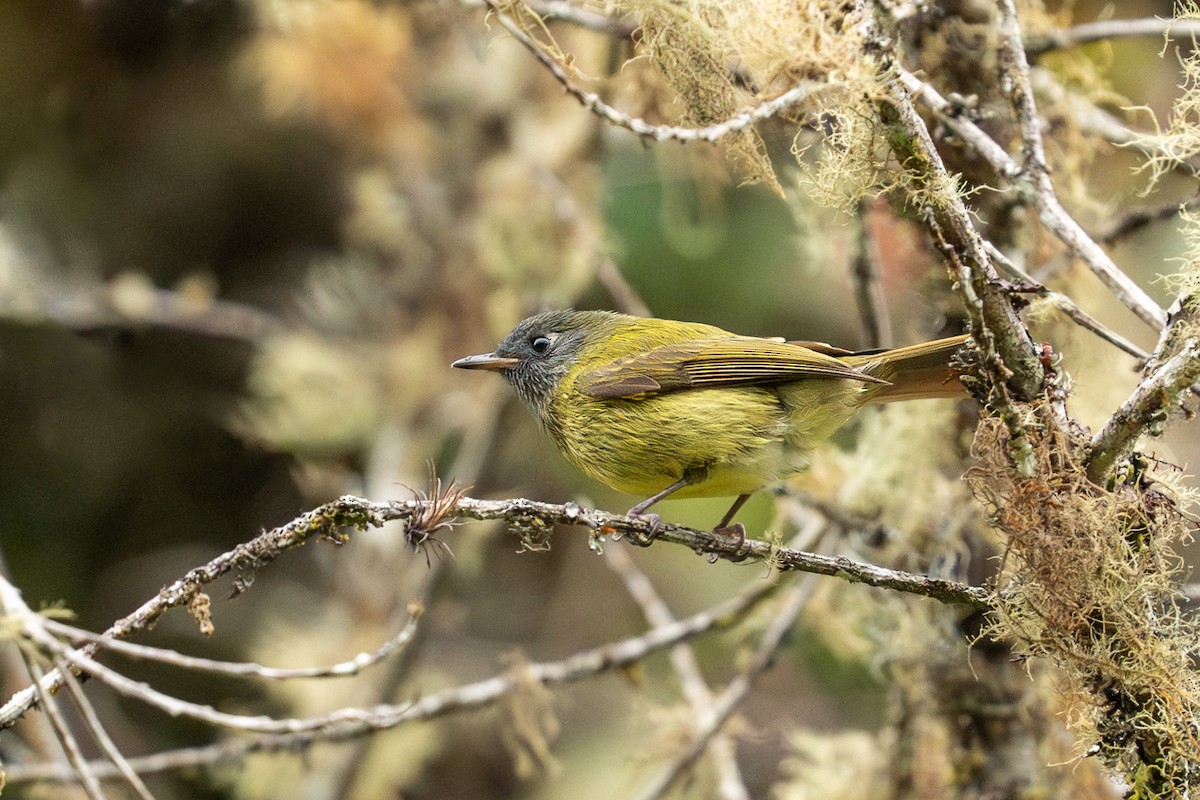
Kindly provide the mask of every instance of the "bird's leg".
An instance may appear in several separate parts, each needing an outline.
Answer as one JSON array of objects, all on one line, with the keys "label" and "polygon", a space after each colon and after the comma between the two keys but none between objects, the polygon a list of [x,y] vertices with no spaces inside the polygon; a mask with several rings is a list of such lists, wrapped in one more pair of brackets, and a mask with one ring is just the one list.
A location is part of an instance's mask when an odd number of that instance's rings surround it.
[{"label": "bird's leg", "polygon": [[638,503],[627,512],[627,516],[634,517],[640,517],[646,520],[650,527],[649,536],[651,540],[656,536],[661,525],[661,519],[659,515],[654,513],[647,513],[647,509],[656,503],[666,498],[675,492],[691,484],[704,480],[707,475],[707,471],[687,470],[681,478],[650,497]]},{"label": "bird's leg", "polygon": [[729,524],[735,515],[749,498],[750,494],[743,494],[736,498],[732,505],[713,530],[713,534],[736,536],[738,541],[738,553],[729,557],[729,560],[737,562],[745,559],[746,554],[740,552],[746,538],[745,526],[740,523]]},{"label": "bird's leg", "polygon": [[691,481],[685,476],[652,496],[638,503],[627,512],[627,516],[645,519],[649,526],[649,540],[655,538],[661,526],[661,517],[655,513],[647,513],[647,509],[659,501],[667,497],[676,491],[688,485]]}]

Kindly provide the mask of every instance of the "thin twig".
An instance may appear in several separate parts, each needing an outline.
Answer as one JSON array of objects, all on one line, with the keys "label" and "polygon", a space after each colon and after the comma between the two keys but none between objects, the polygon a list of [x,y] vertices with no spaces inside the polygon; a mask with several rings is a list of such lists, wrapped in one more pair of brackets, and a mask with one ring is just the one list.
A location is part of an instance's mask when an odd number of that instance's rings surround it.
[{"label": "thin twig", "polygon": [[47,630],[56,635],[77,642],[92,642],[103,648],[131,658],[153,661],[188,670],[214,673],[228,676],[253,677],[274,680],[282,680],[353,676],[384,659],[410,642],[415,633],[422,610],[418,604],[412,604],[409,620],[398,634],[371,653],[362,653],[349,660],[326,666],[287,669],[267,667],[256,663],[222,661],[186,655],[177,651],[118,640],[48,619],[44,623]]},{"label": "thin twig", "polygon": [[617,264],[610,257],[604,256],[599,259],[595,269],[597,279],[609,294],[618,310],[631,315],[646,317],[652,316],[651,310],[634,287],[629,282]]},{"label": "thin twig", "polygon": [[713,143],[727,135],[747,129],[757,122],[774,117],[820,92],[839,86],[832,82],[811,82],[798,85],[774,98],[763,102],[722,122],[699,128],[693,128],[651,124],[642,119],[629,116],[604,102],[597,94],[580,89],[573,84],[562,66],[501,9],[500,4],[494,0],[484,0],[504,28],[542,64],[570,95],[589,111],[612,124],[654,141],[671,140],[681,142],[703,141]]},{"label": "thin twig", "polygon": [[[42,673],[29,651],[22,647],[21,655],[28,673],[38,694],[38,701],[54,731],[71,767],[73,779],[81,785],[88,797],[94,800],[105,800],[105,795],[99,781],[90,764],[83,756],[77,741],[63,717],[56,698],[42,687]],[[5,601],[6,613],[13,613],[11,604],[6,596]]]},{"label": "thin twig", "polygon": [[1148,224],[1177,217],[1182,213],[1193,211],[1200,205],[1200,200],[1192,199],[1181,203],[1175,199],[1155,207],[1134,209],[1115,218],[1101,231],[1095,235],[1098,240],[1110,244],[1136,232]]},{"label": "thin twig", "polygon": [[[493,501],[464,498],[456,505],[458,515],[478,519],[506,519],[512,522],[531,521],[543,526],[558,525],[585,526],[603,534],[628,537],[637,545],[661,541],[683,545],[698,553],[743,559],[765,560],[781,571],[795,570],[840,577],[845,580],[917,594],[951,604],[964,604],[983,610],[991,608],[990,595],[987,590],[854,561],[848,558],[828,556],[775,546],[769,542],[749,538],[741,542],[713,532],[665,523],[660,524],[651,539],[651,523],[642,518],[586,509],[574,503],[559,505],[521,499]],[[415,501],[392,502],[391,513],[416,513],[408,510]]]},{"label": "thin twig", "polygon": [[[489,706],[519,688],[520,681],[509,671],[491,678],[427,694],[407,705],[379,705],[369,709],[345,709],[342,713],[353,711],[357,717],[326,729],[309,729],[280,734],[266,734],[200,748],[189,748],[127,759],[140,774],[240,759],[250,752],[273,750],[296,750],[317,742],[345,741],[410,722],[435,718],[456,712]],[[527,665],[521,680],[535,680],[545,685],[573,682],[634,664],[649,655],[706,632],[731,627],[779,587],[777,579],[759,581],[736,596],[669,625],[656,627],[636,636],[577,652],[560,660]],[[17,764],[4,766],[9,784],[33,781],[73,781],[75,774],[54,764]],[[110,764],[89,764],[98,776],[108,779],[118,776]]]},{"label": "thin twig", "polygon": [[[314,535],[341,542],[346,538],[342,528],[380,527],[384,520],[375,515],[375,508],[365,501],[355,499],[353,503],[345,504],[338,501],[324,505],[221,555],[165,587],[133,613],[114,623],[102,635],[112,638],[124,638],[153,626],[156,621],[171,608],[190,605],[201,596],[203,588],[230,572],[239,573],[244,578],[288,551],[303,544]],[[13,695],[0,710],[0,729],[9,727],[36,703],[38,689],[31,687]],[[62,678],[57,670],[50,670],[43,680],[43,689],[53,691],[60,687]],[[94,644],[80,651],[85,654],[94,653]]]},{"label": "thin twig", "polygon": [[1103,324],[1079,308],[1069,296],[1046,287],[1034,279],[990,242],[985,243],[994,263],[1004,271],[1024,284],[1022,290],[1028,290],[1048,299],[1057,309],[1077,324],[1130,355],[1139,359],[1141,365],[1149,359],[1149,353]]},{"label": "thin twig", "polygon": [[1070,48],[1114,38],[1141,36],[1164,36],[1171,38],[1195,37],[1200,36],[1200,20],[1194,20],[1152,17],[1135,19],[1115,19],[1086,23],[1068,28],[1055,30],[1035,37],[1026,42],[1024,50],[1030,56],[1035,57],[1054,50]]},{"label": "thin twig", "polygon": [[60,670],[65,677],[65,685],[93,738],[101,750],[123,780],[141,800],[154,800],[153,794],[129,764],[127,760],[108,734],[93,705],[83,690],[78,678],[70,670]]},{"label": "thin twig", "polygon": [[743,672],[736,676],[718,697],[710,710],[705,724],[696,734],[687,748],[655,782],[640,796],[641,800],[659,800],[665,796],[704,751],[712,737],[719,731],[748,696],[758,677],[771,665],[780,646],[811,595],[814,582],[805,575],[797,584],[787,589],[781,600],[780,605],[763,635],[750,663]]},{"label": "thin twig", "polygon": [[[649,579],[637,566],[626,548],[605,548],[605,556],[608,564],[622,579],[630,596],[639,604],[648,623],[654,627],[674,623],[674,616]],[[687,643],[680,643],[671,648],[669,655],[672,666],[679,677],[683,693],[698,720],[712,704],[713,695],[705,680],[692,647]],[[731,737],[718,734],[710,743],[709,752],[718,776],[718,795],[724,800],[748,800],[749,794],[737,762],[735,747]]]},{"label": "thin twig", "polygon": [[344,708],[330,713],[302,718],[278,719],[262,715],[250,716],[219,711],[211,706],[184,700],[154,689],[142,682],[136,681],[57,640],[36,623],[37,615],[30,614],[25,621],[23,633],[39,648],[66,662],[73,669],[97,679],[118,693],[160,710],[172,716],[193,719],[215,727],[222,727],[241,732],[268,734],[323,732],[334,730],[343,725],[369,724],[381,717],[390,717],[403,712],[405,706],[393,706],[381,714],[372,709]]},{"label": "thin twig", "polygon": [[609,294],[617,310],[634,316],[647,317],[652,316],[651,310],[637,290],[628,280],[617,263],[605,253],[604,235],[599,231],[595,215],[582,212],[573,193],[563,180],[551,172],[541,173],[553,199],[556,215],[570,225],[580,241],[581,250],[595,254],[595,277]]},{"label": "thin twig", "polygon": [[1042,119],[1037,109],[1014,0],[999,0],[998,7],[1000,16],[999,33],[999,46],[1001,81],[1014,112],[1020,133],[1024,158],[1023,171],[1034,180],[1038,192],[1054,197],[1054,189],[1050,181],[1048,166],[1042,134]]},{"label": "thin twig", "polygon": [[529,0],[529,8],[541,17],[544,22],[563,21],[591,31],[607,34],[615,38],[624,39],[631,37],[637,28],[636,23],[626,18],[594,12],[561,0]]}]

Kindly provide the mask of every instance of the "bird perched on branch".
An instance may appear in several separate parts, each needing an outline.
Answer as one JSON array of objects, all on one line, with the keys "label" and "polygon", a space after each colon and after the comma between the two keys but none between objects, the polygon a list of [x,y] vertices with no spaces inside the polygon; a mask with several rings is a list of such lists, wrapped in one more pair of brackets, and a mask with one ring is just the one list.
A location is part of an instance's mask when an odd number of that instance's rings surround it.
[{"label": "bird perched on branch", "polygon": [[615,489],[644,498],[628,514],[650,516],[653,530],[659,519],[646,511],[662,498],[733,496],[737,498],[713,532],[744,536],[744,527],[730,523],[750,494],[805,468],[807,454],[865,405],[878,402],[963,395],[964,388],[952,363],[955,352],[969,340],[966,335],[890,350],[851,352],[820,343],[740,336],[710,325],[631,316],[605,311],[556,311],[535,315],[519,323],[491,353],[458,359],[452,367],[496,371],[509,381],[566,458],[590,476]]}]

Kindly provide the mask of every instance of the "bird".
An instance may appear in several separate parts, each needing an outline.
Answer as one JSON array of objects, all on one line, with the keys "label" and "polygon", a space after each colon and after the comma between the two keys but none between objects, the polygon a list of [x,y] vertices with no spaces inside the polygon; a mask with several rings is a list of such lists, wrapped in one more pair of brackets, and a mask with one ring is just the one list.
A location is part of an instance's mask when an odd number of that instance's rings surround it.
[{"label": "bird", "polygon": [[612,488],[642,498],[627,514],[647,519],[653,536],[662,520],[648,509],[666,497],[737,497],[713,531],[745,538],[744,525],[730,523],[750,495],[806,468],[809,454],[865,405],[900,400],[964,395],[954,355],[970,340],[966,334],[901,348],[853,352],[822,343],[738,335],[711,325],[592,310],[560,310],[537,314],[519,322],[492,352],[457,359],[454,368],[493,371],[506,378],[566,459],[586,474]]}]

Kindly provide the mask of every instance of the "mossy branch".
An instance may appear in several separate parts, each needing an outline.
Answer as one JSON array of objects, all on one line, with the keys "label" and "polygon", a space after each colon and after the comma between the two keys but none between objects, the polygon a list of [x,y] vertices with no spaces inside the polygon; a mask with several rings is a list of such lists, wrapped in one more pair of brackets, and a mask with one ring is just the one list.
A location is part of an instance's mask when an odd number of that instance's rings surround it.
[{"label": "mossy branch", "polygon": [[1010,455],[1023,474],[1030,474],[1034,464],[1021,419],[1012,400],[1028,402],[1040,395],[1044,372],[1028,333],[1002,288],[982,239],[971,223],[970,215],[957,190],[956,183],[944,165],[927,128],[905,90],[895,82],[891,99],[879,103],[880,116],[889,129],[893,150],[909,172],[919,202],[923,205],[927,226],[945,256],[971,323],[971,333],[981,352],[981,368],[989,376],[990,404],[1009,429]]}]

